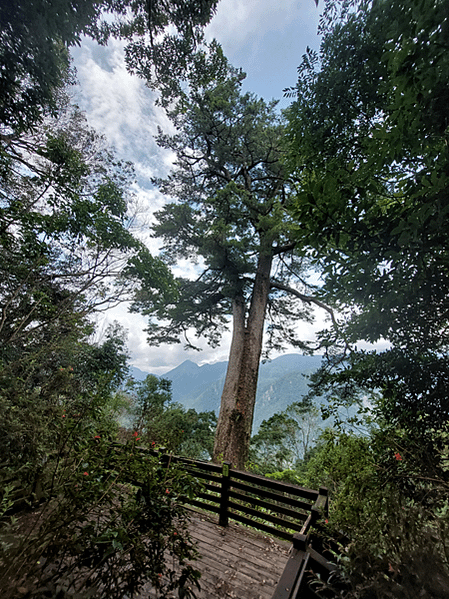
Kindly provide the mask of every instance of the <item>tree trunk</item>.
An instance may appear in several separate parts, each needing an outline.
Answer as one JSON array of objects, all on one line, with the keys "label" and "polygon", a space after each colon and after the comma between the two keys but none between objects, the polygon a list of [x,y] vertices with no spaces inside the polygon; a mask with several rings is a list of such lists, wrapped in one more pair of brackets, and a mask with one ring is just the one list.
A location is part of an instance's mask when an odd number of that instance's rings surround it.
[{"label": "tree trunk", "polygon": [[235,298],[233,305],[233,332],[228,365],[222,396],[214,448],[214,461],[228,460],[238,469],[244,469],[248,457],[252,426],[263,337],[265,316],[270,286],[270,276],[272,261],[272,253],[270,251],[259,256],[258,266],[254,283],[248,316],[246,319],[246,307],[243,297]]}]

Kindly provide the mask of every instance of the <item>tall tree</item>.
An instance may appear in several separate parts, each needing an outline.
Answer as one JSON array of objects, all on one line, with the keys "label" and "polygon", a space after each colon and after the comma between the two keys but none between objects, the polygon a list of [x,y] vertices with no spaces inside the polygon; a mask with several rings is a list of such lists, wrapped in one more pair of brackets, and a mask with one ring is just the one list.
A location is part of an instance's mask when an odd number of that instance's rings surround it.
[{"label": "tall tree", "polygon": [[290,111],[291,165],[303,188],[294,201],[292,214],[304,225],[298,232],[303,243],[312,245],[316,259],[326,270],[324,291],[332,296],[347,319],[344,328],[346,342],[387,340],[391,349],[381,353],[353,352],[346,368],[339,367],[334,378],[323,380],[338,383],[346,395],[357,386],[380,390],[382,412],[388,421],[423,434],[429,443],[435,442],[435,429],[446,425],[449,419],[448,386],[448,302],[449,280],[447,241],[448,185],[448,131],[449,31],[446,2],[408,0],[404,2],[331,2],[323,24],[325,34],[319,55],[308,53],[301,66],[296,99]]},{"label": "tall tree", "polygon": [[159,135],[159,144],[174,151],[177,157],[175,168],[167,180],[157,182],[162,191],[177,201],[168,204],[158,213],[154,233],[164,240],[164,257],[173,264],[186,259],[195,262],[198,275],[195,279],[179,279],[180,296],[176,304],[162,304],[157,295],[143,294],[133,306],[158,320],[150,322],[148,330],[150,343],[178,342],[183,334],[190,347],[189,329],[194,329],[198,336],[205,336],[212,345],[217,344],[232,315],[232,337],[228,368],[223,391],[214,451],[215,459],[222,457],[242,468],[247,460],[266,317],[270,317],[269,329],[271,345],[291,341],[298,347],[306,347],[295,336],[291,321],[312,318],[309,307],[312,299],[304,293],[307,287],[301,278],[304,263],[292,238],[292,222],[286,211],[291,192],[283,161],[282,139],[284,126],[273,102],[267,104],[250,94],[241,94],[242,74],[229,67],[228,77],[213,85],[192,85],[188,105],[185,99],[171,114],[179,131],[175,136]]}]

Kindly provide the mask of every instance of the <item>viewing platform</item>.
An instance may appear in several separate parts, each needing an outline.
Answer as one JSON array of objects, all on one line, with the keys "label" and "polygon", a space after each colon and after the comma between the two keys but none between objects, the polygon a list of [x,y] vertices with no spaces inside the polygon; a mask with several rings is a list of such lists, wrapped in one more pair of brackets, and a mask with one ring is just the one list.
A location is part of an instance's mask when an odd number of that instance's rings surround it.
[{"label": "viewing platform", "polygon": [[[271,599],[287,563],[291,543],[268,536],[233,522],[226,527],[219,526],[216,517],[208,514],[199,513],[192,510],[190,529],[192,537],[196,542],[201,557],[191,564],[201,572],[201,591],[197,592],[197,599]],[[153,591],[143,589],[139,599],[153,599],[158,596]],[[173,593],[173,599],[178,599],[178,595]]]}]

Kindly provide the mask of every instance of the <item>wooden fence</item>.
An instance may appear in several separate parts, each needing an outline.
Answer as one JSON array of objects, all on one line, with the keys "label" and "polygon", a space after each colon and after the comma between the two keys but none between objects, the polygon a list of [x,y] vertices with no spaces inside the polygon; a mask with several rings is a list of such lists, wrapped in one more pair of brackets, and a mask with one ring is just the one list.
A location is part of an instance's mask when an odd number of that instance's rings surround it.
[{"label": "wooden fence", "polygon": [[288,561],[271,599],[312,599],[317,597],[332,596],[324,594],[317,595],[308,584],[316,574],[322,582],[326,582],[336,567],[311,546],[309,529],[319,521],[324,522],[328,515],[328,493],[326,488],[321,488],[317,491],[290,484],[280,482],[260,476],[236,470],[227,461],[220,465],[161,454],[160,461],[167,466],[171,463],[180,463],[193,476],[202,481],[202,491],[193,499],[185,498],[185,502],[193,506],[218,514],[218,524],[225,527],[231,519],[269,534],[292,542],[292,547]]},{"label": "wooden fence", "polygon": [[184,468],[193,476],[202,482],[202,489],[194,499],[184,498],[185,503],[218,514],[219,525],[225,526],[232,520],[252,527],[274,536],[291,541],[294,533],[305,535],[313,524],[321,517],[326,517],[328,508],[328,496],[326,487],[317,491],[295,485],[281,482],[232,468],[230,463],[226,462],[220,465],[162,454],[161,461],[167,465],[171,463],[182,463]]},{"label": "wooden fence", "polygon": [[317,491],[236,470],[227,461],[220,465],[161,454],[160,461],[167,466],[171,463],[181,463],[188,472],[203,483],[201,492],[193,499],[184,498],[186,503],[217,514],[220,526],[226,526],[230,519],[292,542],[292,547],[288,561],[271,599],[313,599],[317,597],[333,596],[324,594],[317,595],[308,583],[318,575],[320,580],[325,583],[337,568],[311,545],[309,535],[310,528],[320,521],[324,522],[328,515],[328,493],[326,488],[321,488]]}]

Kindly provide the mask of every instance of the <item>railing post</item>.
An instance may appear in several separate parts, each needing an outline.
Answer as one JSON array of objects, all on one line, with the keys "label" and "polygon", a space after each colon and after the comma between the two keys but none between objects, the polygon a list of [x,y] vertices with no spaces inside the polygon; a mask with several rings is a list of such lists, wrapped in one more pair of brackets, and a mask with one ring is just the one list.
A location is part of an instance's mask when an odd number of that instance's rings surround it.
[{"label": "railing post", "polygon": [[170,456],[166,453],[166,448],[160,447],[159,449],[158,447],[159,460],[159,464],[164,468],[168,468],[170,460]]},{"label": "railing post", "polygon": [[320,517],[324,516],[326,519],[328,516],[328,489],[325,487],[319,487],[319,494],[317,499],[311,511],[312,515],[312,523],[311,521],[312,526],[316,524]]},{"label": "railing post", "polygon": [[229,500],[230,480],[230,476],[231,462],[223,462],[222,469],[222,476],[221,487],[220,502],[219,525],[224,527],[228,526],[228,508]]}]

